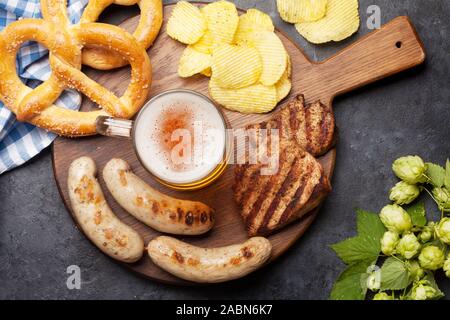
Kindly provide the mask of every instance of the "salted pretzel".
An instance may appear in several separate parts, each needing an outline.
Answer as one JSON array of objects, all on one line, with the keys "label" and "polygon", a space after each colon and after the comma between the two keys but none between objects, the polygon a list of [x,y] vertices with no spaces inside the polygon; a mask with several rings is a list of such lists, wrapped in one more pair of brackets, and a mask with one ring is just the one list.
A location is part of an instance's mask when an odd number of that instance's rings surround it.
[{"label": "salted pretzel", "polygon": [[[158,34],[162,24],[163,18],[163,9],[161,0],[90,0],[81,18],[80,23],[95,22],[106,7],[112,4],[127,6],[138,4],[140,10],[140,17],[139,22],[133,34],[134,38],[146,49],[150,47]],[[115,53],[95,46],[88,46],[83,50],[82,63],[96,69],[107,70],[123,66],[128,64],[127,60]]]},{"label": "salted pretzel", "polygon": [[[43,15],[49,19],[23,19],[9,24],[0,34],[0,98],[10,110],[16,114],[18,120],[27,121],[37,126],[61,135],[70,136],[79,136],[95,134],[95,120],[100,115],[110,115],[122,118],[129,118],[135,114],[145,102],[150,88],[151,80],[151,66],[149,58],[145,50],[135,39],[131,34],[116,26],[99,23],[82,23],[75,25],[70,25],[66,11],[66,0],[41,0]],[[94,46],[112,51],[127,60],[131,67],[131,79],[128,88],[120,98],[81,72],[82,50],[84,46]],[[24,85],[17,75],[15,63],[17,52],[22,44],[27,41],[36,41],[48,48],[50,53],[49,60],[52,71],[50,78],[34,89]],[[102,110],[86,112],[80,112],[66,109],[53,105],[56,100],[65,88],[72,88],[81,92],[94,102],[101,106]]]}]

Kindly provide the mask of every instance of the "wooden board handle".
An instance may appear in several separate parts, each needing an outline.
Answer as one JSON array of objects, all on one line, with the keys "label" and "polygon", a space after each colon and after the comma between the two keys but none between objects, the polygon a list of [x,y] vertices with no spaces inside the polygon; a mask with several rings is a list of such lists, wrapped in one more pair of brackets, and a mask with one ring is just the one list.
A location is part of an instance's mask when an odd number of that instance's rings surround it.
[{"label": "wooden board handle", "polygon": [[391,21],[380,29],[373,32],[364,37],[352,45],[330,58],[316,65],[318,73],[322,79],[321,83],[325,84],[328,98],[332,100],[337,95],[350,91],[367,84],[402,71],[422,63],[425,58],[425,51],[422,43],[413,26],[407,17],[398,17]]}]

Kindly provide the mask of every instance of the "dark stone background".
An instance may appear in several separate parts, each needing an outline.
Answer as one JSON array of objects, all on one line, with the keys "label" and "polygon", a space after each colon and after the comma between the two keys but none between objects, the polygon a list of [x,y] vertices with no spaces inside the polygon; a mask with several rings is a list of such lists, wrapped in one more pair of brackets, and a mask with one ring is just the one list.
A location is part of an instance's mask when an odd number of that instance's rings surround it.
[{"label": "dark stone background", "polygon": [[[50,148],[24,166],[0,176],[0,298],[5,299],[193,299],[231,298],[270,299],[327,299],[333,283],[344,266],[327,246],[355,234],[355,206],[377,211],[386,204],[388,190],[396,180],[390,169],[393,160],[401,155],[418,154],[427,160],[443,163],[450,154],[450,86],[450,22],[448,18],[450,4],[448,0],[421,1],[360,0],[361,27],[358,34],[338,44],[313,45],[308,43],[296,33],[294,26],[281,22],[276,11],[275,1],[234,1],[242,8],[256,7],[270,13],[278,27],[288,32],[313,59],[323,60],[370,31],[366,27],[366,8],[372,4],[380,5],[383,24],[400,15],[408,15],[415,25],[426,47],[427,61],[425,65],[338,98],[334,104],[340,135],[336,172],[333,181],[334,190],[322,209],[319,217],[303,238],[283,257],[271,265],[242,280],[226,284],[207,287],[187,288],[162,285],[136,276],[97,251],[75,227],[60,198],[53,178]],[[79,265],[82,270],[82,290],[67,290],[66,285],[66,267],[73,264]],[[127,14],[137,12],[135,8],[112,7],[104,14],[105,18],[118,21]],[[450,294],[450,281],[440,276],[442,290]],[[436,211],[435,206],[428,207]]]}]

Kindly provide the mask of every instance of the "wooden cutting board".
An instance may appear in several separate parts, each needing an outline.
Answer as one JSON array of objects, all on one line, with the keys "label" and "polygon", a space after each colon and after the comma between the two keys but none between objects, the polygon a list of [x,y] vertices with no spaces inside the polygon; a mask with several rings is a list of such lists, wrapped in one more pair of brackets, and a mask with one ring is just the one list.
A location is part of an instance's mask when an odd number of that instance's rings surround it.
[{"label": "wooden cutting board", "polygon": [[[407,17],[398,17],[380,29],[369,34],[329,59],[319,63],[312,62],[304,54],[301,49],[282,32],[276,31],[291,57],[293,69],[292,75],[293,87],[290,95],[280,105],[286,104],[296,94],[303,93],[309,103],[319,99],[330,106],[335,96],[420,64],[425,60],[425,54],[422,44],[410,22]],[[136,157],[130,140],[96,136],[79,139],[58,138],[53,145],[53,163],[55,178],[62,198],[69,212],[71,211],[67,188],[67,179],[68,167],[73,160],[81,156],[89,156],[96,160],[99,173],[112,157],[122,158],[131,164],[133,171],[152,186],[169,195],[185,199],[200,200],[217,209],[216,224],[212,231],[203,236],[180,238],[193,244],[207,247],[222,246],[244,241],[247,236],[232,195],[233,168],[230,164],[223,176],[212,185],[202,190],[187,192],[174,191],[158,184],[140,164]],[[169,38],[166,33],[164,24],[158,39],[149,51],[153,68],[153,79],[151,96],[170,89],[185,88],[196,90],[208,96],[208,78],[201,76],[195,76],[184,80],[177,75],[178,62],[185,46]],[[315,210],[301,220],[273,235],[269,238],[273,245],[273,254],[270,261],[274,260],[286,251],[307,230],[319,211]],[[123,93],[129,81],[129,68],[125,67],[118,70],[105,72],[86,68],[85,73],[118,95]],[[172,284],[189,284],[189,282],[178,279],[155,266],[146,255],[136,264],[124,264],[130,269],[149,278]],[[160,234],[141,223],[125,212],[114,200],[108,192],[100,174],[99,180],[108,202],[114,211],[121,219],[134,228],[144,237],[146,243]],[[267,119],[270,115],[245,115],[225,110],[225,114],[233,128],[240,127]],[[328,176],[332,177],[336,152],[332,150],[320,159]],[[138,16],[124,22],[121,26],[128,30],[134,30],[138,22]],[[96,106],[85,98],[81,108],[86,111]],[[174,5],[169,5],[164,8],[165,23],[172,10]]]}]

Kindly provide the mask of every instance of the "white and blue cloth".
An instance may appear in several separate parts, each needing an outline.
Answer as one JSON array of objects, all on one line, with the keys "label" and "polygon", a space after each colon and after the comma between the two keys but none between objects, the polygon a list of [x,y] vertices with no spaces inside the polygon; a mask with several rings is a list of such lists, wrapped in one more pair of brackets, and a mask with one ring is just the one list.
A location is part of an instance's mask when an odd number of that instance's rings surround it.
[{"label": "white and blue cloth", "polygon": [[[17,121],[14,114],[10,111],[0,101],[0,174],[21,165],[36,155],[53,142],[57,135],[47,132],[30,124]],[[48,62],[48,51],[42,46],[34,42],[28,42],[23,44],[17,55],[17,71],[22,80],[29,86],[33,88],[48,78],[51,72]],[[0,0],[0,30],[10,23],[22,18],[41,18],[40,5],[38,0]],[[70,90],[66,90],[55,103],[59,106],[72,109],[78,109],[81,103],[81,97],[77,92]],[[77,23],[79,20],[88,0],[68,0],[68,14],[72,23]]]}]

